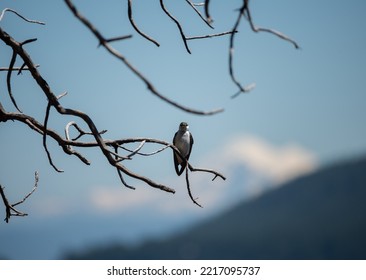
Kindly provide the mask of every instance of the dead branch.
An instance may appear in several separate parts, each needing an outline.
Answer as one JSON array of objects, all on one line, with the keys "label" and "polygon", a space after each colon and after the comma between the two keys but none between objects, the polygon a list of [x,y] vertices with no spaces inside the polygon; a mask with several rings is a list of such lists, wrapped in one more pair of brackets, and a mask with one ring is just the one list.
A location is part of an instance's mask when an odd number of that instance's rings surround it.
[{"label": "dead branch", "polygon": [[214,170],[210,169],[201,168],[197,168],[193,167],[189,162],[188,165],[188,166],[191,172],[202,172],[211,173],[215,175],[212,180],[213,181],[218,177],[223,178],[221,179],[226,180],[226,177],[220,173]]},{"label": "dead branch", "polygon": [[50,111],[52,105],[50,101],[47,106],[46,111],[43,128],[44,128],[43,135],[43,146],[46,152],[49,162],[49,164],[53,167],[55,171],[60,172],[60,173],[65,171],[62,170],[57,168],[53,162],[52,158],[47,146],[47,132],[46,134],[47,127]]},{"label": "dead branch", "polygon": [[178,28],[184,44],[186,49],[189,54],[191,54],[191,52],[188,46],[187,40],[182,27],[180,23],[166,8],[163,0],[160,0],[160,4],[162,9],[167,16],[176,24]]},{"label": "dead branch", "polygon": [[138,28],[134,21],[132,13],[132,0],[128,0],[128,17],[132,26],[136,31],[138,33],[143,37],[149,41],[153,43],[158,47],[161,45],[155,40],[144,33]]},{"label": "dead branch", "polygon": [[205,10],[205,12],[206,20],[211,23],[213,21],[210,15],[209,10],[209,6],[210,0],[205,0],[204,6]]},{"label": "dead branch", "polygon": [[253,87],[254,89],[254,85],[249,86],[247,87],[243,87],[240,82],[239,82],[235,76],[233,68],[234,45],[234,41],[239,25],[244,14],[245,9],[247,9],[247,5],[248,1],[243,0],[243,6],[239,9],[239,13],[238,14],[237,19],[232,29],[232,32],[230,37],[229,54],[229,73],[232,80],[239,90],[233,97],[237,96],[241,93],[245,93],[249,92]]},{"label": "dead branch", "polygon": [[147,78],[130,63],[123,55],[113,48],[112,48],[108,42],[90,21],[83,16],[77,9],[71,0],[64,0],[67,5],[77,19],[83,23],[94,35],[99,41],[100,46],[102,46],[113,56],[125,64],[130,71],[136,75],[140,80],[144,82],[150,92],[162,100],[173,106],[189,113],[200,115],[211,115],[219,113],[223,111],[222,107],[219,109],[215,109],[207,111],[198,110],[184,106],[168,98],[160,93]]},{"label": "dead branch", "polygon": [[186,40],[205,39],[208,38],[221,37],[219,36],[229,35],[233,33],[234,32],[238,32],[236,31],[227,31],[225,32],[213,34],[202,35],[202,36],[187,37]]},{"label": "dead branch", "polygon": [[214,29],[214,28],[211,24],[212,20],[211,22],[209,19],[203,17],[203,15],[197,10],[196,6],[200,6],[204,5],[203,3],[199,4],[195,4],[190,1],[191,0],[186,0],[186,1],[193,9],[198,15],[210,28]]},{"label": "dead branch", "polygon": [[[0,122],[15,121],[25,124],[31,129],[42,136],[42,143],[50,164],[57,172],[63,172],[54,163],[47,144],[48,139],[56,142],[66,154],[75,156],[86,165],[91,163],[75,148],[96,148],[100,150],[109,164],[116,169],[123,186],[132,189],[136,188],[127,183],[125,178],[130,178],[143,182],[149,186],[166,192],[175,193],[174,189],[130,170],[125,164],[139,156],[153,156],[166,150],[170,149],[184,160],[178,149],[171,143],[159,139],[147,138],[104,139],[105,130],[99,130],[88,114],[71,108],[66,108],[60,103],[60,99],[65,96],[66,92],[57,96],[43,77],[38,69],[39,65],[34,63],[24,47],[27,43],[36,42],[34,38],[19,42],[7,33],[0,26],[0,38],[12,51],[10,62],[7,68],[1,66],[0,71],[6,71],[6,82],[8,94],[13,105],[17,109],[16,113],[7,111],[0,102]],[[181,24],[167,9],[163,0],[160,0],[161,9],[176,25],[181,36],[187,52],[191,53],[188,44],[188,40],[203,39],[229,35],[229,74],[232,80],[239,90],[233,97],[251,90],[255,85],[243,87],[236,77],[233,66],[234,60],[234,42],[242,17],[248,21],[253,32],[267,32],[293,44],[295,48],[299,48],[298,44],[292,39],[278,31],[267,28],[257,27],[254,23],[249,8],[249,0],[244,0],[239,10],[234,26],[230,31],[199,36],[187,37],[184,32]],[[217,109],[206,111],[199,110],[184,106],[162,95],[146,77],[127,60],[122,54],[112,47],[110,43],[131,38],[133,35],[119,36],[107,39],[102,34],[90,21],[79,12],[71,0],[64,0],[71,13],[99,40],[99,45],[111,55],[121,62],[146,85],[148,91],[170,105],[189,113],[200,115],[212,115],[223,111],[223,109]],[[12,73],[17,70],[19,75],[24,69],[30,74],[46,98],[47,104],[43,121],[38,120],[22,112],[13,93],[12,86]],[[36,171],[34,189],[17,203],[10,204],[4,192],[4,188],[0,186],[0,193],[6,209],[6,217],[4,221],[8,222],[11,216],[24,216],[28,215],[14,208],[29,198],[38,187],[38,175]],[[54,130],[48,127],[51,111],[61,116],[65,115],[74,117],[75,121],[69,122],[65,127],[65,133],[64,137]],[[210,0],[195,4],[190,0],[185,0],[206,25],[213,29],[212,18],[209,11]],[[197,205],[202,207],[192,195],[189,177],[189,172],[204,172],[213,174],[212,182],[217,178],[226,179],[224,175],[211,169],[193,167],[187,160],[186,177],[186,185],[190,199]],[[132,10],[132,0],[128,0],[128,16],[131,25],[139,35],[159,46],[159,43],[141,31],[134,21]],[[4,18],[5,12],[11,12],[26,22],[44,25],[41,21],[27,19],[16,11],[6,8],[0,13],[0,21]],[[157,145],[160,147],[152,152],[142,151],[149,145]],[[69,137],[72,126],[79,133],[73,138]],[[196,7],[204,5],[204,17]],[[127,144],[135,143],[136,147],[132,149],[126,148]],[[14,66],[18,58],[22,61],[21,67]]]},{"label": "dead branch", "polygon": [[[125,139],[118,139],[114,140],[102,139],[104,146],[114,148],[115,152],[107,149],[110,157],[114,156],[114,160],[109,163],[116,168],[120,179],[124,186],[132,189],[136,188],[126,183],[123,174],[136,179],[143,181],[151,186],[168,192],[175,193],[175,190],[171,188],[155,182],[138,174],[131,172],[127,168],[120,164],[121,158],[126,159],[132,159],[132,157],[136,155],[147,156],[152,156],[169,148],[176,152],[179,156],[183,158],[177,148],[171,143],[162,140],[150,138],[129,138]],[[11,113],[5,112],[3,108],[0,106],[0,121],[15,120],[26,124],[40,134],[45,136],[45,134],[55,140],[60,145],[67,154],[77,155],[83,162],[88,164],[90,163],[74,150],[70,147],[100,147],[99,143],[95,141],[91,142],[75,141],[70,138],[69,133],[64,133],[68,135],[64,138],[63,138],[55,132],[49,129],[29,116],[21,113]],[[218,172],[210,169],[198,168],[193,167],[190,163],[188,163],[189,169],[193,172],[208,172],[214,174],[215,178],[219,177],[225,180],[226,178]],[[151,153],[142,153],[140,152],[146,143],[157,144],[164,146],[158,150]],[[136,149],[132,151],[122,146],[131,143],[140,143]],[[88,134],[77,125],[72,123],[68,123],[68,129],[64,129],[68,131],[71,126],[78,127],[77,130],[84,134]],[[118,148],[122,148],[122,149],[130,152],[126,155],[122,155],[118,153]],[[190,192],[189,178],[186,185]]]},{"label": "dead branch", "polygon": [[11,76],[13,71],[13,67],[16,61],[17,54],[15,53],[17,52],[13,52],[13,54],[10,62],[8,74],[7,72],[7,84],[8,94],[15,108],[20,112],[22,112],[21,108],[20,110],[13,96],[11,86]]},{"label": "dead branch", "polygon": [[141,141],[140,145],[133,151],[129,154],[127,156],[128,159],[130,159],[141,150],[144,145],[145,145],[146,141],[144,140],[142,141]]},{"label": "dead branch", "polygon": [[[161,152],[168,148],[169,148],[169,146],[165,146],[155,151],[148,153],[143,153],[139,152],[135,153],[138,155],[145,156],[151,156]],[[134,151],[131,150],[125,147],[121,146],[118,146],[122,149],[129,152],[133,153]]]},{"label": "dead branch", "polygon": [[26,216],[29,214],[20,211],[15,208],[15,206],[17,206],[23,203],[24,202],[34,193],[38,186],[39,176],[38,172],[35,172],[35,181],[33,189],[21,200],[15,203],[11,204],[9,202],[5,194],[4,190],[5,188],[0,185],[0,194],[2,198],[5,208],[6,215],[4,220],[7,224],[8,223],[11,216]]},{"label": "dead branch", "polygon": [[118,41],[124,40],[132,38],[132,35],[126,35],[122,36],[119,36],[108,39],[106,39],[107,44],[108,43]]},{"label": "dead branch", "polygon": [[11,12],[15,14],[19,17],[25,21],[29,23],[33,23],[43,25],[45,25],[45,23],[40,21],[35,20],[31,20],[26,18],[14,10],[9,8],[5,8],[0,15],[0,21],[2,20],[6,12]]},{"label": "dead branch", "polygon": [[190,187],[189,177],[188,173],[188,171],[189,173],[188,168],[186,168],[186,183],[189,196],[191,199],[193,203],[202,208],[202,204],[201,206],[197,201],[198,198],[193,198]]},{"label": "dead branch", "polygon": [[246,17],[250,24],[251,28],[254,32],[267,32],[272,34],[280,38],[293,44],[296,49],[298,49],[301,47],[297,44],[298,43],[286,35],[276,30],[267,28],[259,27],[256,26],[253,22],[251,15],[250,9],[247,7],[246,11],[245,9],[246,15]]},{"label": "dead branch", "polygon": [[284,40],[291,42],[295,47],[295,48],[299,48],[298,44],[287,36],[275,30],[270,29],[266,28],[260,28],[255,26],[252,19],[249,7],[249,0],[243,0],[243,3],[240,9],[238,9],[238,14],[237,19],[232,29],[232,32],[230,37],[229,54],[229,73],[232,80],[239,90],[239,91],[230,97],[233,98],[238,96],[242,93],[247,93],[251,91],[255,86],[255,82],[245,87],[238,81],[235,75],[233,67],[234,47],[234,42],[235,36],[242,18],[246,18],[250,24],[251,28],[254,32],[267,32],[275,35]]},{"label": "dead branch", "polygon": [[[21,67],[14,67],[11,69],[10,69],[7,67],[0,67],[0,70],[1,72],[6,71],[6,72],[10,71],[20,71],[20,72],[24,70],[24,71],[28,71],[29,69],[27,67],[23,66]],[[38,67],[41,65],[38,64],[34,66]],[[19,72],[17,73],[20,74]]]},{"label": "dead branch", "polygon": [[[71,126],[75,127],[75,128],[79,133],[79,135],[71,140],[73,141],[77,140],[81,137],[85,135],[94,135],[90,132],[87,132],[80,128],[75,121],[72,121],[68,123],[65,128],[65,135],[67,140],[70,140],[69,131],[69,130]],[[101,135],[107,132],[107,130],[103,130],[98,133],[101,134]]]}]

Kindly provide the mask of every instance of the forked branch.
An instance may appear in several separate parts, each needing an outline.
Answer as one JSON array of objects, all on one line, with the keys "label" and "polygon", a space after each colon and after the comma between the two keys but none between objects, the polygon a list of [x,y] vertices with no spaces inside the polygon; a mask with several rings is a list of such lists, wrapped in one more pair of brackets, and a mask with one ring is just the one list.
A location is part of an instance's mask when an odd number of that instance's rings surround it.
[{"label": "forked branch", "polygon": [[254,32],[267,32],[275,35],[282,39],[291,42],[298,50],[299,45],[293,40],[287,36],[275,30],[266,28],[262,28],[255,26],[255,25],[252,19],[251,14],[249,7],[249,0],[243,0],[243,4],[238,10],[238,14],[237,19],[232,29],[232,32],[230,37],[229,52],[229,73],[232,80],[237,87],[238,88],[238,92],[231,96],[234,98],[238,96],[242,93],[247,93],[251,91],[256,85],[253,83],[245,87],[240,83],[236,77],[234,70],[233,64],[234,58],[234,42],[236,34],[242,18],[246,18],[250,24],[251,28]]},{"label": "forked branch", "polygon": [[12,215],[13,216],[26,216],[29,214],[19,211],[21,210],[16,209],[15,207],[21,204],[27,200],[36,190],[38,188],[38,184],[39,178],[38,172],[35,172],[35,181],[33,189],[22,199],[19,201],[15,203],[11,204],[8,200],[6,196],[4,191],[5,187],[0,186],[0,194],[3,201],[5,208],[6,215],[5,216],[5,222],[8,223]]}]

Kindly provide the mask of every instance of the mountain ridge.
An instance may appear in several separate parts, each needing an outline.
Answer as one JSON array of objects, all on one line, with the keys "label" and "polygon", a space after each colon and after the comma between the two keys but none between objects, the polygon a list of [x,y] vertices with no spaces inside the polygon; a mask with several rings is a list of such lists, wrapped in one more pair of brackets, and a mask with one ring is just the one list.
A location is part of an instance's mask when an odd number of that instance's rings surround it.
[{"label": "mountain ridge", "polygon": [[241,203],[214,218],[208,220],[164,241],[149,241],[138,247],[130,248],[117,243],[105,247],[93,248],[83,252],[66,254],[65,257],[71,259],[366,259],[366,189],[366,156],[358,159],[331,165],[316,172],[298,178],[247,202]]}]

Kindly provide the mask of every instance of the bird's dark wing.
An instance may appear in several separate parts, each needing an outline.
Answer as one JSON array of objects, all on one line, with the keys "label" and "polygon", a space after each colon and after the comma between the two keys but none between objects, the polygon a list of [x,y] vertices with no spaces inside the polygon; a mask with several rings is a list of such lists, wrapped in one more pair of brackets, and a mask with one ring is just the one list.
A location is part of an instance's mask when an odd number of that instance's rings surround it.
[{"label": "bird's dark wing", "polygon": [[186,158],[188,160],[190,156],[192,149],[194,141],[192,134],[191,132],[190,134],[190,148],[188,154]]},{"label": "bird's dark wing", "polygon": [[[178,176],[180,176],[182,173],[184,168],[182,166],[180,170],[179,169],[178,157],[179,157],[175,151],[173,151],[174,164],[175,170]],[[175,133],[173,140],[173,144],[174,146],[176,141],[175,141],[177,133]]]},{"label": "bird's dark wing", "polygon": [[180,176],[183,172],[187,166],[187,162],[189,159],[192,149],[194,141],[193,138],[192,134],[190,132],[189,136],[190,134],[190,146],[189,151],[186,157],[185,158],[187,161],[182,162],[181,164],[181,168],[179,172],[176,173]]}]

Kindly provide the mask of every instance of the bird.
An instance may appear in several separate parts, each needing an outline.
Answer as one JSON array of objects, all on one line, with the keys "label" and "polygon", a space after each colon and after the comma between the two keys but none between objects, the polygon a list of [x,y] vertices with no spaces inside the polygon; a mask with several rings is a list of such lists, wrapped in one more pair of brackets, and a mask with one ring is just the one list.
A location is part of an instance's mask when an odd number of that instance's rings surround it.
[{"label": "bird", "polygon": [[[174,160],[174,164],[175,170],[178,176],[180,176],[183,172],[187,166],[187,162],[190,156],[192,149],[193,144],[194,142],[192,134],[189,130],[189,125],[185,122],[181,122],[178,130],[175,134],[173,140],[173,144],[180,152],[182,156],[185,160],[182,159],[177,153],[178,152],[173,151]],[[180,164],[180,169],[179,167]]]}]

